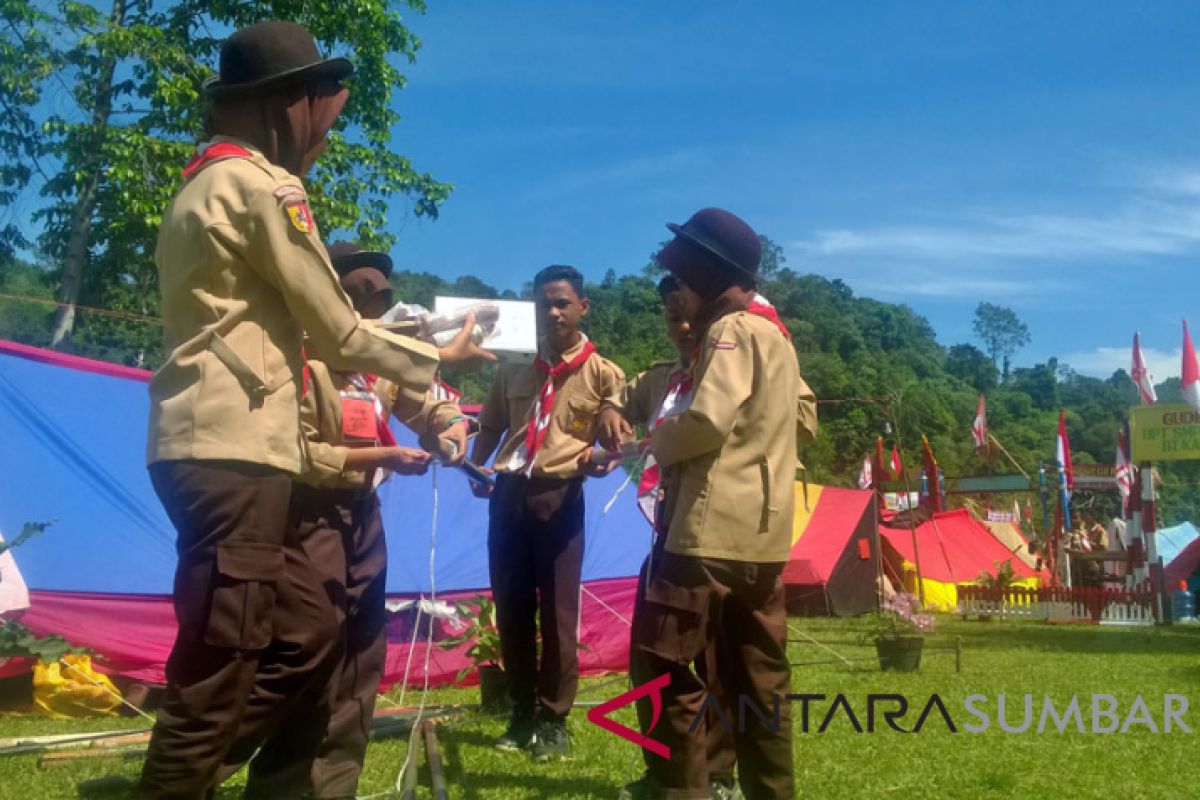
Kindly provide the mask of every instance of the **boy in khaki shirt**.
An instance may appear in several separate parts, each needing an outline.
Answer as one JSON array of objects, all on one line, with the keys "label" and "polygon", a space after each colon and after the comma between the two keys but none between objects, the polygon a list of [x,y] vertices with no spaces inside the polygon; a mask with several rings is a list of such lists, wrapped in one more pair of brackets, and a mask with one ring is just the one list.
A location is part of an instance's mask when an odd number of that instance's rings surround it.
[{"label": "boy in khaki shirt", "polygon": [[[480,430],[472,452],[472,461],[483,465],[500,446],[494,464],[497,477],[489,508],[488,553],[504,665],[514,703],[511,722],[496,746],[506,751],[531,747],[538,762],[568,756],[570,748],[565,720],[574,702],[578,679],[577,631],[581,569],[584,550],[584,502],[580,462],[596,441],[598,415],[604,402],[618,402],[625,377],[619,367],[598,355],[579,327],[589,308],[581,275],[573,267],[551,266],[538,273],[533,282],[538,315],[539,355],[534,364],[499,366],[479,418]],[[539,665],[537,639],[539,610],[542,645]],[[476,484],[476,493],[486,497],[486,487]]]},{"label": "boy in khaki shirt", "polygon": [[[660,422],[650,433],[652,454],[663,471],[664,498],[657,513],[665,541],[651,568],[642,612],[633,631],[632,681],[638,686],[666,674],[671,678],[662,691],[662,720],[644,733],[670,748],[670,760],[648,753],[646,776],[625,788],[620,796],[632,800],[689,800],[733,796],[730,788],[711,786],[704,731],[696,723],[709,687],[692,665],[708,648],[715,646],[717,675],[727,698],[750,697],[760,709],[773,709],[777,697],[789,693],[790,671],[786,653],[786,624],[782,572],[790,550],[798,438],[815,432],[815,401],[800,377],[791,338],[774,309],[755,294],[761,245],[756,232],[735,215],[719,209],[703,209],[682,225],[668,225],[676,237],[658,254],[658,262],[679,280],[682,306],[701,345],[693,369],[692,397],[685,410]],[[791,728],[788,704],[782,701],[778,731],[749,719],[744,729],[734,731],[739,781],[747,799],[793,797]]]},{"label": "boy in khaki shirt", "polygon": [[[394,384],[367,374],[334,370],[318,359],[307,360],[307,389],[301,403],[300,417],[307,444],[308,467],[293,486],[290,519],[305,539],[332,537],[342,545],[320,564],[324,585],[342,599],[342,636],[346,648],[340,666],[332,673],[324,700],[299,706],[291,716],[274,724],[275,731],[251,762],[245,795],[252,798],[313,796],[314,800],[354,797],[365,758],[370,728],[386,655],[386,541],[377,489],[391,474],[416,475],[425,474],[433,457],[424,450],[397,446],[387,424],[393,414],[422,438],[422,444],[436,450],[449,444],[460,460],[465,455],[469,423],[456,403],[436,399],[431,391],[419,405],[405,398]],[[391,260],[385,253],[371,252],[348,242],[329,246],[330,259],[343,287],[362,319],[377,319],[392,305]],[[251,754],[236,746],[226,760],[225,771],[232,774]]]},{"label": "boy in khaki shirt", "polygon": [[320,565],[330,544],[321,536],[305,542],[286,524],[293,476],[302,470],[303,454],[299,415],[305,336],[331,367],[373,372],[394,382],[410,401],[422,399],[440,363],[470,355],[464,344],[443,350],[387,332],[358,318],[338,283],[320,239],[301,178],[318,158],[349,94],[340,82],[353,71],[345,58],[322,59],[308,30],[291,22],[265,22],[236,31],[222,46],[219,75],[204,85],[212,104],[207,127],[211,137],[183,169],[184,183],[164,213],[155,249],[167,359],[151,380],[147,460],[152,484],[177,532],[178,561],[173,590],[179,631],[166,667],[168,683],[143,768],[140,791],[143,798],[202,799],[213,789],[220,765],[241,729],[255,727],[246,712],[269,717],[307,700],[335,666],[338,654],[338,611],[321,583]]},{"label": "boy in khaki shirt", "polygon": [[[627,440],[635,434],[633,426],[639,426],[648,433],[664,420],[683,412],[690,404],[693,376],[690,368],[699,344],[684,313],[683,298],[677,279],[671,274],[661,278],[657,288],[664,307],[664,319],[668,335],[678,352],[677,358],[658,361],[627,383],[622,395],[623,407],[607,406],[601,416],[601,443],[616,449],[616,443]],[[710,790],[714,798],[733,797],[735,752],[732,734],[721,724],[714,710],[706,721],[706,747]],[[654,528],[660,498],[661,471],[651,454],[647,454],[638,488],[638,505]],[[660,561],[664,538],[655,529],[652,548],[640,570],[633,612],[632,629],[640,628],[646,605],[646,588],[651,575],[651,563]],[[720,688],[716,668],[716,649],[711,645],[694,663],[695,671],[705,683],[709,693],[718,696],[723,709],[729,705]],[[636,702],[639,724],[648,729],[653,718],[653,707],[648,697]],[[631,643],[629,658],[631,674],[643,672],[636,664],[642,652]]]}]

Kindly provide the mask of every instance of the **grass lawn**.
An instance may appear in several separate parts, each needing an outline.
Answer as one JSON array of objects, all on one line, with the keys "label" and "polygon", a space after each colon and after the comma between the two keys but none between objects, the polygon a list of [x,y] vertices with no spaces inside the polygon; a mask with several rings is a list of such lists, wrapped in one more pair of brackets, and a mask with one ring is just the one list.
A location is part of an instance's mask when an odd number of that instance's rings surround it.
[{"label": "grass lawn", "polygon": [[[795,757],[797,796],[820,798],[987,798],[1042,797],[1148,799],[1197,797],[1196,757],[1200,723],[1200,630],[1184,628],[1140,629],[971,621],[942,617],[926,646],[945,647],[961,636],[963,651],[962,672],[956,674],[952,651],[926,651],[920,674],[880,673],[870,649],[851,644],[862,630],[861,622],[818,619],[792,620],[798,631],[822,641],[842,642],[829,646],[857,664],[806,664],[793,670],[793,692],[828,696],[810,707],[809,734],[800,732],[796,704]],[[503,730],[504,720],[473,715],[450,720],[438,732],[453,797],[468,800],[538,798],[608,798],[640,772],[640,752],[633,745],[593,726],[578,712],[570,718],[576,758],[566,763],[538,767],[526,755],[496,753],[489,745]],[[1050,697],[1061,715],[1073,694],[1080,698],[1084,727],[1091,728],[1091,694],[1114,694],[1123,721],[1138,694],[1144,698],[1157,725],[1162,725],[1164,694],[1186,695],[1192,704],[1182,718],[1196,733],[1151,733],[1145,725],[1133,725],[1126,734],[1060,733],[1050,721],[1042,734],[1035,731],[1045,695]],[[79,781],[111,775],[136,776],[138,762],[85,762],[39,770],[36,755],[0,759],[0,798],[70,798]],[[917,735],[888,730],[877,717],[875,734],[857,733],[841,711],[822,734],[815,730],[838,693],[844,694],[864,727],[868,694],[904,694],[915,707],[900,724],[910,729],[932,693],[941,696],[960,731],[951,734],[936,711]],[[12,715],[0,717],[0,736],[141,727],[145,722],[121,718],[66,722]],[[392,787],[405,752],[403,740],[373,742],[359,793],[367,796]],[[1002,732],[997,721],[997,696],[1008,694],[1008,722],[1017,726],[1024,716],[1023,695],[1034,695],[1033,730],[1019,734]],[[605,700],[626,689],[623,678],[585,680],[580,700]],[[976,706],[992,717],[987,733],[967,733],[963,725],[980,723],[964,709],[964,700],[974,693],[990,698]],[[791,644],[793,662],[809,662],[833,657],[812,643]],[[475,689],[448,689],[430,693],[431,703],[472,702]],[[220,792],[223,799],[239,796],[240,775]],[[632,710],[623,709],[616,719],[633,727]],[[127,790],[103,796],[133,798]],[[418,699],[410,690],[404,703]]]}]

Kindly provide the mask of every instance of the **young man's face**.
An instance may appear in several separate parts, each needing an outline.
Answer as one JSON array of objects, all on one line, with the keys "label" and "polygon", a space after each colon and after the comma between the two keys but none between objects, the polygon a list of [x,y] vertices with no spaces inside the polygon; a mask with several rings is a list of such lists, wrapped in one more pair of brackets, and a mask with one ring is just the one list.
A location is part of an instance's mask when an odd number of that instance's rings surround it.
[{"label": "young man's face", "polygon": [[589,310],[588,300],[579,296],[567,280],[556,280],[542,285],[535,296],[539,337],[545,340],[554,351],[561,353],[567,350],[577,342],[580,323]]},{"label": "young man's face", "polygon": [[376,293],[365,300],[355,303],[355,309],[363,319],[368,319],[372,320],[380,318],[392,305],[390,292],[385,291]]},{"label": "young man's face", "polygon": [[664,314],[668,335],[684,361],[688,362],[696,344],[696,340],[692,333],[690,321],[683,311],[681,293],[677,290],[667,295],[664,302]]}]

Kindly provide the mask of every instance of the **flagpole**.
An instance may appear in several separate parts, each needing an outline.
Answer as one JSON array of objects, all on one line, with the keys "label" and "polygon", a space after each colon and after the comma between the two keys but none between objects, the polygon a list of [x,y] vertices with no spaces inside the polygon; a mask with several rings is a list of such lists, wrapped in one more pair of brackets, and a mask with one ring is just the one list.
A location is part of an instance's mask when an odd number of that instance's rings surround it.
[{"label": "flagpole", "polygon": [[[923,609],[926,604],[925,590],[920,562],[919,550],[914,513],[911,507],[908,511],[908,519],[914,554],[914,565],[917,575],[918,594]],[[894,433],[894,448],[900,451],[900,439],[899,416],[900,397],[898,393],[892,395],[892,422]],[[911,496],[911,492],[906,469],[901,471],[905,492],[906,502]]]},{"label": "flagpole", "polygon": [[989,443],[995,443],[996,445],[1023,477],[1028,481],[1032,482],[1028,474],[1023,469],[1017,461],[994,435],[989,431],[988,435]]},{"label": "flagpole", "polygon": [[1060,498],[1062,526],[1056,545],[1059,552],[1063,557],[1060,562],[1056,555],[1056,565],[1059,569],[1060,579],[1065,578],[1064,583],[1068,589],[1072,587],[1070,564],[1070,558],[1064,542],[1065,535],[1071,530],[1071,523],[1069,499],[1066,470],[1060,461],[1059,465],[1060,483]]}]

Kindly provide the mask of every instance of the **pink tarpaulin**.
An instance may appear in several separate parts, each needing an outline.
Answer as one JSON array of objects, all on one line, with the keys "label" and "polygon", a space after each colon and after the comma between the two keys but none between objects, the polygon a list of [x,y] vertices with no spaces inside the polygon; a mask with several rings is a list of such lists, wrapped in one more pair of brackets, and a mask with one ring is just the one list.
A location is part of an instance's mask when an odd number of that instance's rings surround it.
[{"label": "pink tarpaulin", "polygon": [[[170,597],[32,591],[30,608],[21,615],[21,621],[39,635],[57,634],[98,654],[97,667],[102,671],[152,683],[165,683],[164,666],[174,640],[176,625]],[[582,592],[580,639],[585,648],[580,654],[580,668],[584,676],[627,670],[629,630],[636,584],[635,577],[588,582]],[[384,685],[389,686],[402,681],[407,666],[410,684],[418,685],[424,680],[425,632],[423,628],[409,660],[410,637],[389,635]],[[429,656],[430,685],[437,686],[452,683],[460,669],[469,664],[461,649],[451,650],[435,645]],[[451,602],[475,596],[477,592],[438,595],[438,599]],[[445,624],[435,626],[435,642],[452,634]],[[6,665],[8,670],[27,669],[32,665]],[[399,629],[411,631],[411,626],[400,625]],[[463,682],[473,683],[473,674]]]}]

